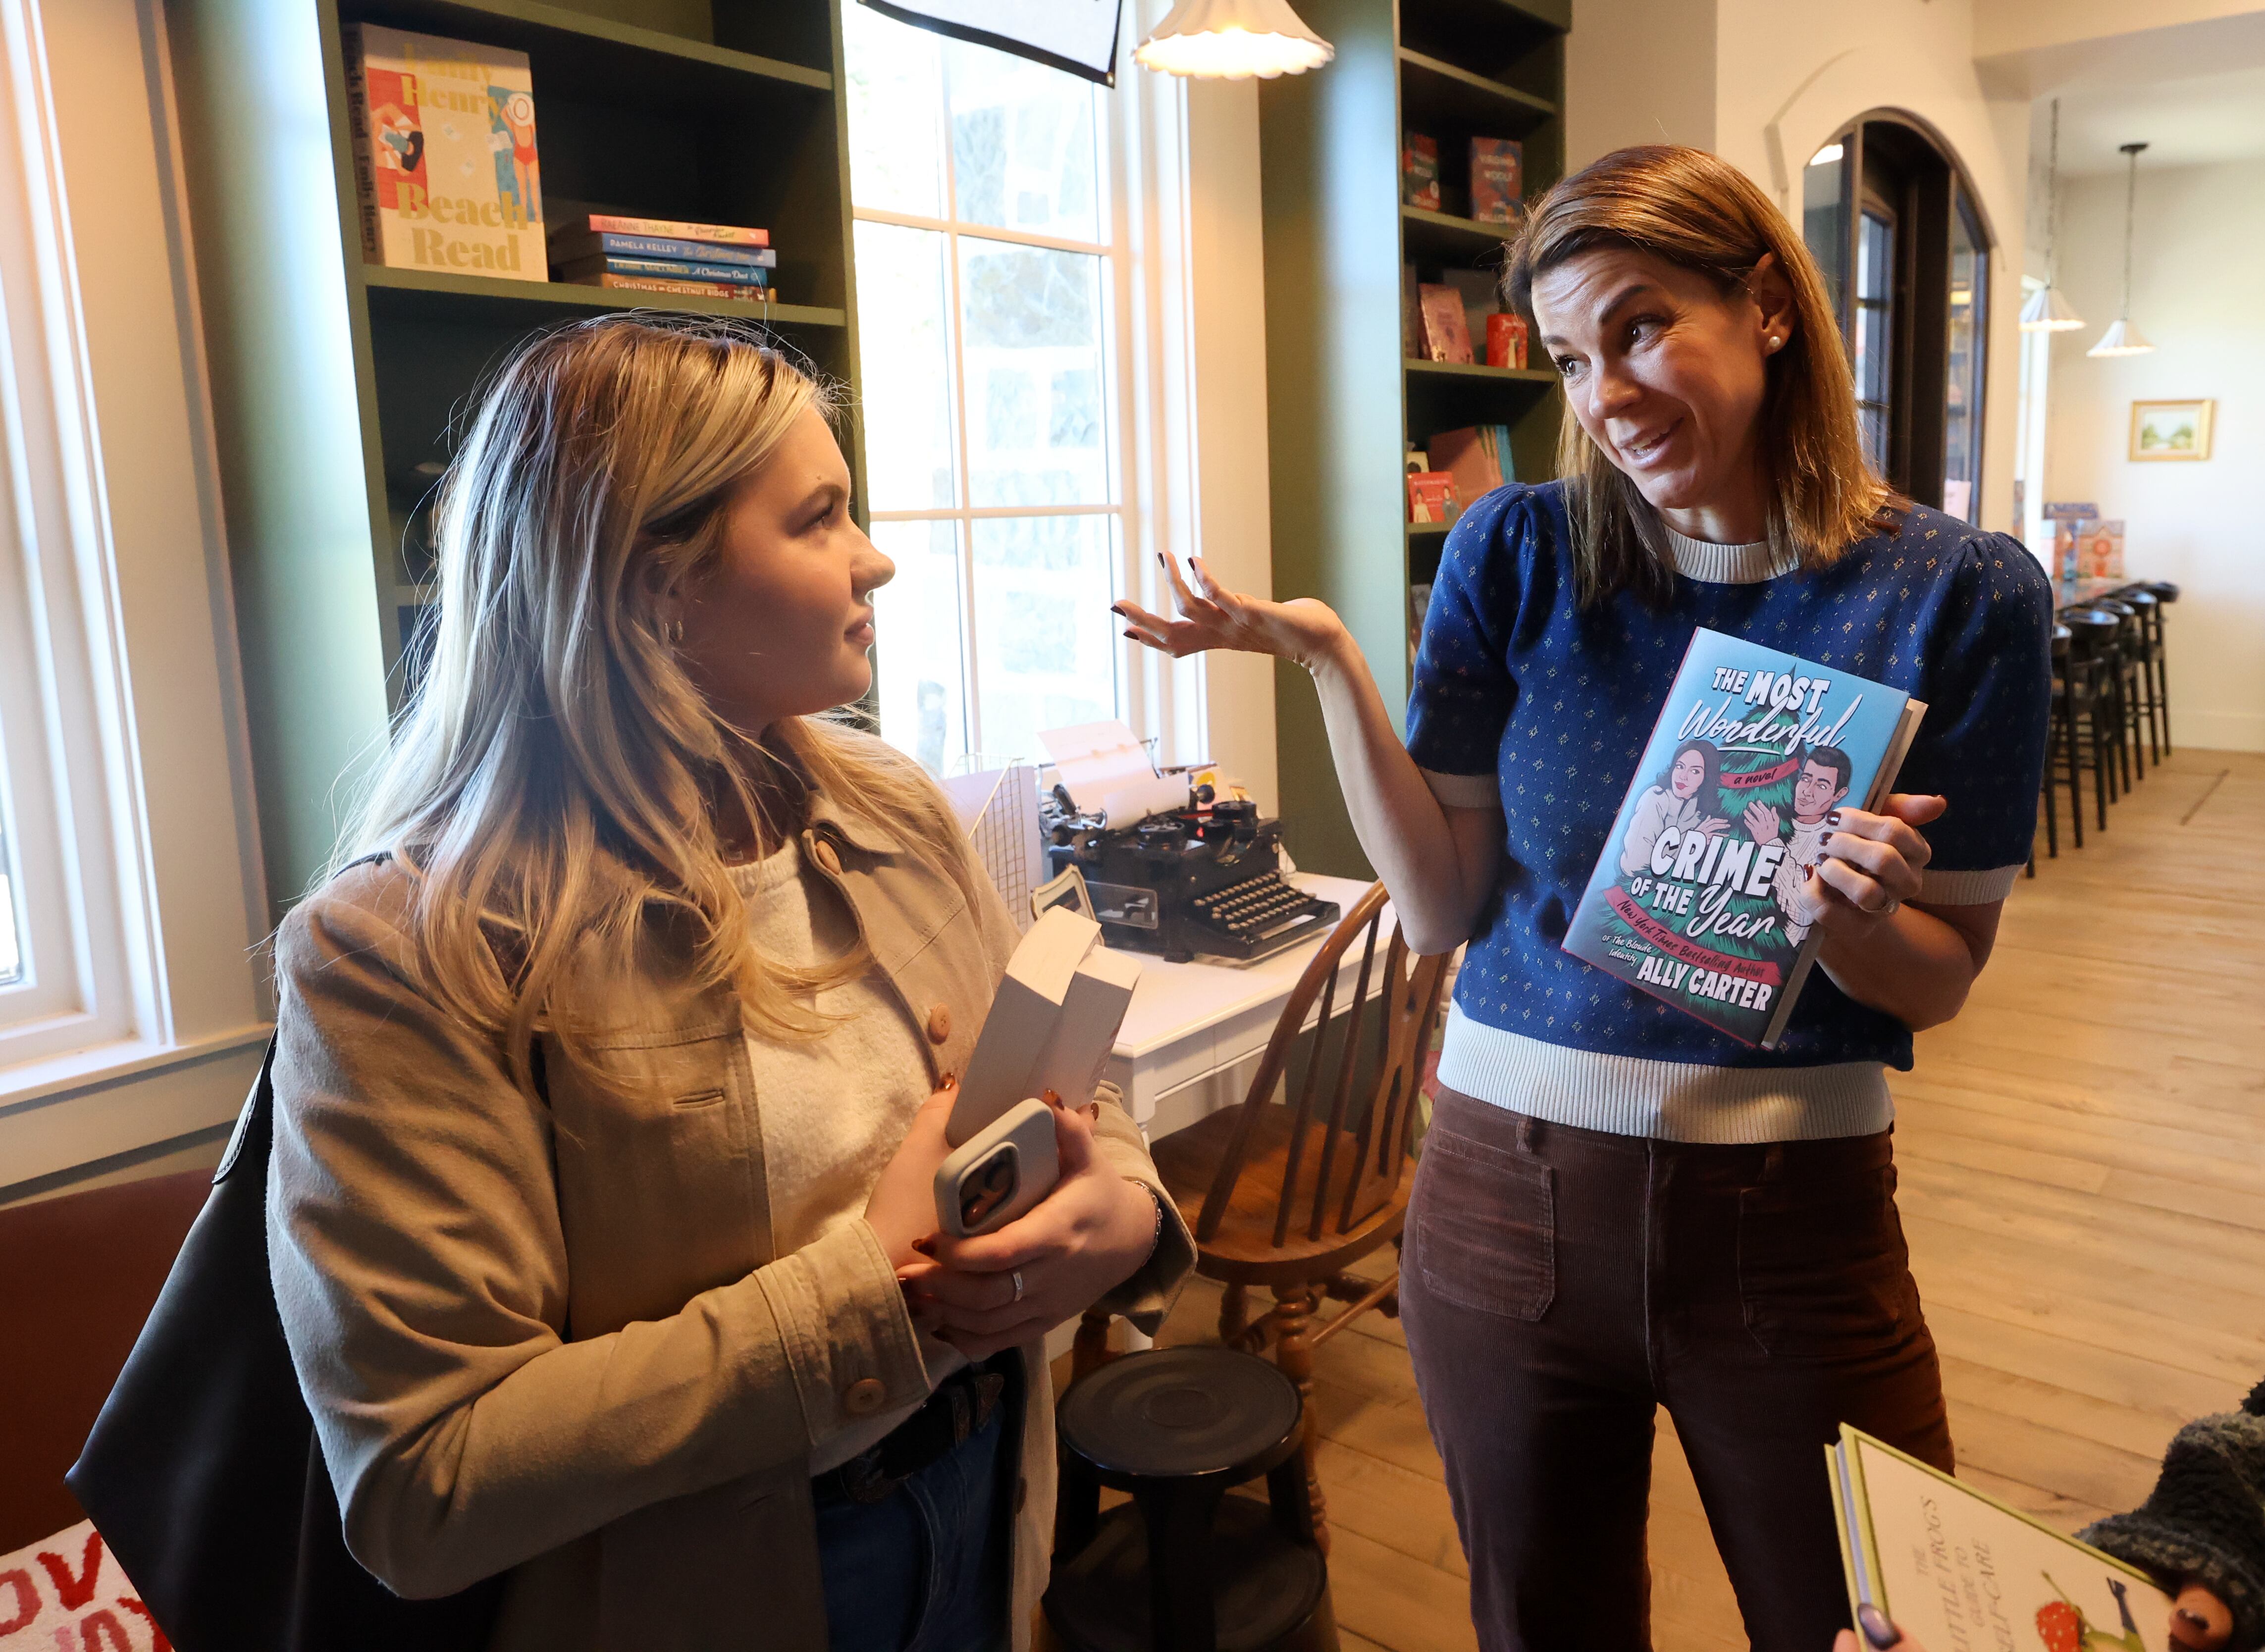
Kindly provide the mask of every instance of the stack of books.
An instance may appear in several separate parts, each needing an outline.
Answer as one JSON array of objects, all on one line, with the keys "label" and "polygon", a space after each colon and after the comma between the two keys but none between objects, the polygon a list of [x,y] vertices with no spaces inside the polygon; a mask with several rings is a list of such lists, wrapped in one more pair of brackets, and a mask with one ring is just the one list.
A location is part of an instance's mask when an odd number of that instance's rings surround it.
[{"label": "stack of books", "polygon": [[778,258],[765,229],[587,214],[554,229],[550,239],[549,258],[554,280],[572,284],[760,302],[772,298],[770,280]]}]

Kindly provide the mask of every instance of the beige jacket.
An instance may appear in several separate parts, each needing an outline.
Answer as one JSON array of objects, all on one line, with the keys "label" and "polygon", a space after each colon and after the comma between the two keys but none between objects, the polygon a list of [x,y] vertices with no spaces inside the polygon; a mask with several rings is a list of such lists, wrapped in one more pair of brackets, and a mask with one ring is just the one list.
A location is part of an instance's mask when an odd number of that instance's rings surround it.
[{"label": "beige jacket", "polygon": [[[827,1638],[807,1465],[813,1442],[843,1422],[918,1400],[924,1372],[892,1264],[863,1222],[784,1256],[773,1253],[758,1113],[736,993],[687,988],[661,924],[649,934],[650,968],[618,993],[619,1026],[595,1052],[612,1084],[597,1085],[545,1042],[547,1106],[529,1101],[510,1081],[495,1044],[441,1014],[415,985],[397,921],[407,879],[389,862],[351,868],[295,911],[279,936],[280,1026],[269,1202],[271,1270],[288,1336],[357,1559],[400,1594],[433,1596],[510,1570],[496,1648],[824,1652]],[[928,1037],[931,1081],[963,1068],[1016,935],[987,883],[978,911],[892,833],[820,803],[805,848],[847,899],[878,964]],[[1014,1553],[1014,1631],[1021,1652],[1050,1551],[1055,1459],[1051,1390],[1040,1347],[1023,1350],[1028,1383]],[[1186,1228],[1170,1213],[1155,1255],[1107,1304],[1151,1329],[1194,1260]],[[1122,1174],[1158,1185],[1139,1132],[1118,1107],[1103,1105],[1103,1150]]]}]

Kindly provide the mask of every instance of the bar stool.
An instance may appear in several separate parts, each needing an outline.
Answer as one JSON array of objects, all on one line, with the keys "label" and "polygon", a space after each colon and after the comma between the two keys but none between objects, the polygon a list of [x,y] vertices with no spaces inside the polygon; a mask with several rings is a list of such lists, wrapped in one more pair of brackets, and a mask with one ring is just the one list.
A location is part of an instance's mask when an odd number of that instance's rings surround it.
[{"label": "bar stool", "polygon": [[2164,753],[2168,755],[2174,749],[2171,737],[2167,693],[2167,606],[2180,600],[2180,587],[2174,582],[2156,581],[2148,583],[2145,587],[2157,600],[2150,622],[2154,630],[2153,648],[2157,673],[2156,697],[2162,709]]},{"label": "bar stool", "polygon": [[2102,597],[2091,604],[2093,610],[2112,615],[2117,625],[2106,657],[2113,688],[2109,703],[2119,780],[2123,791],[2131,790],[2135,778],[2145,778],[2145,754],[2138,749],[2134,720],[2135,685],[2138,669],[2138,635],[2140,622],[2136,609],[2113,597]]},{"label": "bar stool", "polygon": [[[2050,648],[2051,693],[2048,743],[2041,788],[2044,804],[2049,858],[2057,858],[2057,790],[2060,764],[2065,761],[2075,848],[2082,848],[2082,823],[2073,685],[2070,664],[2071,628],[2056,620],[2052,627]],[[2035,857],[2033,853],[2028,868],[2030,877],[2035,875]]]},{"label": "bar stool", "polygon": [[2149,760],[2159,767],[2167,744],[2159,688],[2160,675],[2158,641],[2160,632],[2159,600],[2142,586],[2116,593],[2116,600],[2134,609],[2137,621],[2136,643],[2138,666],[2131,712],[2145,733]]},{"label": "bar stool", "polygon": [[2116,639],[2122,622],[2117,616],[2093,608],[2080,608],[2064,611],[2059,620],[2071,632],[2067,665],[2072,715],[2082,722],[2085,738],[2081,744],[2071,740],[2072,797],[2078,796],[2073,774],[2079,767],[2090,767],[2094,779],[2095,822],[2100,830],[2107,829],[2107,804],[2119,796],[2116,758],[2109,744],[2117,717],[2114,705]]},{"label": "bar stool", "polygon": [[[1197,1346],[1133,1352],[1109,1362],[1074,1383],[1057,1414],[1062,1463],[1052,1582],[1042,1601],[1047,1625],[1069,1652],[1335,1652],[1339,1644],[1302,1461],[1303,1405],[1296,1383],[1270,1363],[1234,1350]],[[1130,1493],[1132,1501],[1101,1516],[1098,1496],[1103,1486]],[[1267,1502],[1228,1492],[1264,1475]]]}]

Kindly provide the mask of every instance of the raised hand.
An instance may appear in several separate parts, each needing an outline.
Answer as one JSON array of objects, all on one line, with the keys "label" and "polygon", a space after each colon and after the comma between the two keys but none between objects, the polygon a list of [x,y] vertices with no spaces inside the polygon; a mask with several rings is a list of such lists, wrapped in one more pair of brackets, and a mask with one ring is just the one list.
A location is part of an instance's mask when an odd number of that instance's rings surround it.
[{"label": "raised hand", "polygon": [[1779,841],[1781,827],[1781,817],[1779,811],[1757,800],[1748,804],[1742,816],[1742,821],[1749,833],[1759,845]]},{"label": "raised hand", "polygon": [[1177,620],[1156,615],[1127,600],[1112,605],[1112,610],[1127,622],[1126,637],[1177,659],[1214,648],[1280,657],[1312,669],[1347,637],[1343,622],[1327,605],[1308,597],[1281,602],[1229,592],[1213,579],[1200,557],[1185,559],[1195,581],[1191,586],[1172,557],[1160,552],[1157,557],[1171,584]]}]

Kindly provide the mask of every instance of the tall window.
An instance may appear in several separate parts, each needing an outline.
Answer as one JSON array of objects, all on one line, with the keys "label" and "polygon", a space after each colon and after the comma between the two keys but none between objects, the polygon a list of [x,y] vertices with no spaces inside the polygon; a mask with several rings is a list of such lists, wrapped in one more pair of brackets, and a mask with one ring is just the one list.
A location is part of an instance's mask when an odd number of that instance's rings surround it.
[{"label": "tall window", "polygon": [[0,988],[13,986],[22,980],[24,971],[23,950],[18,922],[15,894],[16,875],[5,822],[10,814],[5,788],[4,768],[0,768]]},{"label": "tall window", "polygon": [[883,736],[941,775],[968,762],[1041,757],[1039,730],[1123,714],[1125,670],[1109,604],[1128,582],[1125,435],[1118,404],[1125,275],[1115,203],[1111,106],[1102,90],[1067,74],[899,23],[844,0],[868,502],[874,541],[898,565],[894,581],[878,593],[877,688]]},{"label": "tall window", "polygon": [[1980,463],[1985,351],[1981,324],[1986,309],[1987,255],[1971,203],[1963,187],[1956,187],[1951,217],[1943,509],[1948,515],[1971,521]]},{"label": "tall window", "polygon": [[1859,215],[1856,257],[1857,277],[1854,303],[1853,353],[1859,417],[1868,457],[1874,467],[1884,474],[1889,465],[1895,328],[1896,222],[1890,208],[1868,199]]}]

